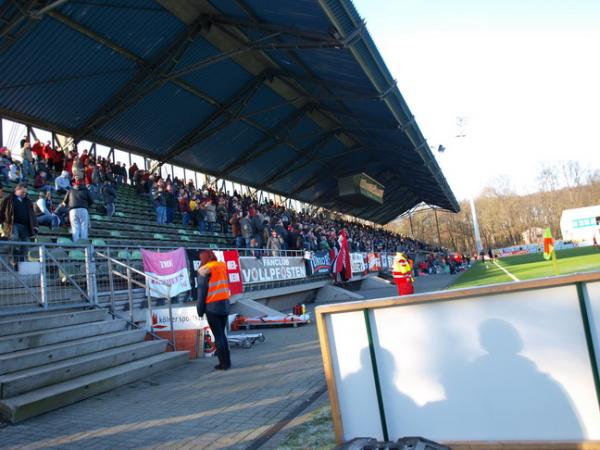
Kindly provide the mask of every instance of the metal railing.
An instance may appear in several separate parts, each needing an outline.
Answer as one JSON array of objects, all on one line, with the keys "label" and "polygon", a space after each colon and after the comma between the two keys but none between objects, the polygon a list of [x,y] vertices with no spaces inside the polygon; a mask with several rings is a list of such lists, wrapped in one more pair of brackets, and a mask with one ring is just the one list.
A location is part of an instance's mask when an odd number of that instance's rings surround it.
[{"label": "metal railing", "polygon": [[[134,317],[133,285],[144,289],[146,298],[146,304],[148,311],[150,333],[153,337],[162,339],[154,333],[152,321],[152,293],[151,282],[166,287],[166,298],[169,314],[169,319],[171,335],[171,347],[176,351],[176,338],[173,323],[171,295],[171,286],[158,278],[154,277],[111,257],[108,250],[106,253],[96,250],[95,253],[97,257],[96,263],[102,266],[102,262],[106,262],[109,285],[110,307],[111,314],[118,316],[115,307],[115,293],[116,291],[115,276],[126,283],[129,315],[129,324],[135,324]],[[140,277],[145,281],[141,282],[133,276]],[[117,269],[124,269],[124,272]]]},{"label": "metal railing", "polygon": [[95,289],[96,284],[93,251],[89,246],[77,245],[23,242],[0,241],[0,310],[18,309],[19,311],[47,309],[51,306],[60,306],[71,307],[94,304],[96,298]]}]

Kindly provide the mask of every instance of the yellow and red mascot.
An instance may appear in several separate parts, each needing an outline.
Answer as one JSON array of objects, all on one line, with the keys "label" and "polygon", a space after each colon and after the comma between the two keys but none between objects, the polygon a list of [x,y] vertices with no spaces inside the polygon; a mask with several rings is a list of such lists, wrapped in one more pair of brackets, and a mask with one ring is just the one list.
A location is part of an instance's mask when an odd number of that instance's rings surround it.
[{"label": "yellow and red mascot", "polygon": [[409,295],[414,293],[414,287],[413,285],[414,279],[412,275],[412,265],[410,261],[404,253],[397,252],[394,259],[393,270],[393,277],[397,287],[398,295]]}]

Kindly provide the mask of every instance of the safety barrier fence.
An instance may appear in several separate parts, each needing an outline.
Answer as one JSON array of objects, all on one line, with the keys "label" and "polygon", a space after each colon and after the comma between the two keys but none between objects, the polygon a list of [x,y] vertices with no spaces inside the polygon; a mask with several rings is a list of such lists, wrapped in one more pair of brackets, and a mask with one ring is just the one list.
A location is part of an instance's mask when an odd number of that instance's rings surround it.
[{"label": "safety barrier fence", "polygon": [[[151,298],[148,287],[151,277],[144,270],[140,246],[120,245],[102,246],[0,241],[0,314],[61,307],[75,307],[85,305],[97,305],[109,307],[112,312],[125,311],[133,322],[133,310],[171,302],[171,298]],[[256,291],[331,279],[331,259],[328,251],[313,252],[293,250],[279,250],[227,248],[221,248],[215,251],[222,260],[225,254],[229,268],[233,267],[241,286],[239,292]],[[372,272],[390,272],[394,253],[351,253],[352,272],[356,278]],[[199,264],[198,254],[204,248],[186,247],[191,273],[195,272]],[[146,247],[146,251],[163,252],[174,250],[172,246]],[[188,293],[184,298],[173,298],[173,302],[193,300]],[[230,281],[235,281],[233,277],[230,272]]]}]

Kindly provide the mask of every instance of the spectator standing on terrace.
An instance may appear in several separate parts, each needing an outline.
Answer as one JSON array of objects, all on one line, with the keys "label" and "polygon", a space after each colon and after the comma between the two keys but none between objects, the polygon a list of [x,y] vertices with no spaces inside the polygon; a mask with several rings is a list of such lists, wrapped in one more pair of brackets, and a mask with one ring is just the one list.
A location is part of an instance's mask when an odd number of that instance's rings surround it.
[{"label": "spectator standing on terrace", "polygon": [[69,219],[71,226],[72,240],[75,243],[81,239],[88,239],[89,227],[89,216],[88,209],[93,205],[94,201],[89,191],[81,179],[75,178],[74,185],[72,189],[67,193],[63,201],[62,206],[68,207],[69,213]]},{"label": "spectator standing on terrace", "polygon": [[20,152],[20,156],[22,160],[23,179],[34,176],[33,167],[33,159],[30,142],[26,140],[23,145]]},{"label": "spectator standing on terrace", "polygon": [[33,146],[31,146],[31,152],[33,160],[38,160],[43,159],[43,146],[40,141],[39,139],[35,139]]},{"label": "spectator standing on terrace", "polygon": [[159,181],[153,188],[151,193],[155,208],[156,211],[157,221],[158,224],[165,224],[167,219],[166,210],[166,197],[162,181]]},{"label": "spectator standing on terrace", "polygon": [[105,207],[106,207],[106,213],[108,217],[113,217],[115,210],[115,203],[117,195],[116,191],[113,185],[108,178],[106,179],[102,187],[101,192]]},{"label": "spectator standing on terrace", "polygon": [[10,158],[7,155],[7,150],[4,146],[0,151],[0,175],[5,182],[9,180],[9,173],[11,162]]},{"label": "spectator standing on terrace", "polygon": [[60,218],[49,210],[47,203],[46,193],[42,192],[38,192],[38,199],[33,206],[37,221],[39,226],[47,226],[51,228],[57,228],[60,224]]},{"label": "spectator standing on terrace", "polygon": [[231,229],[234,240],[234,248],[240,248],[245,247],[244,240],[242,236],[241,228],[240,223],[240,216],[238,210],[234,209],[229,222],[231,226]]},{"label": "spectator standing on terrace", "polygon": [[281,236],[278,235],[277,231],[272,230],[268,239],[266,247],[271,252],[272,256],[280,256],[283,244],[283,240]]},{"label": "spectator standing on terrace", "polygon": [[183,226],[187,227],[190,222],[190,204],[189,197],[185,189],[180,189],[178,204],[178,208],[182,218],[182,222]]},{"label": "spectator standing on terrace", "polygon": [[251,220],[250,219],[249,211],[245,211],[243,216],[240,220],[240,224],[241,232],[244,242],[243,248],[250,248],[254,233]]},{"label": "spectator standing on terrace", "polygon": [[134,184],[135,179],[138,171],[139,170],[137,164],[134,162],[130,167],[128,171],[129,177],[131,184]]},{"label": "spectator standing on terrace", "polygon": [[209,199],[206,203],[206,221],[208,225],[208,231],[212,231],[211,232],[215,231],[216,217],[216,206],[215,206],[213,201]]},{"label": "spectator standing on terrace", "polygon": [[56,192],[60,194],[65,193],[71,189],[71,181],[69,175],[69,174],[66,170],[62,170],[60,177],[59,175],[55,180],[55,188]]},{"label": "spectator standing on terrace", "polygon": [[175,194],[173,184],[169,183],[166,186],[165,200],[166,214],[166,223],[169,224],[173,223],[175,210],[178,206],[178,200]]},{"label": "spectator standing on terrace", "polygon": [[[27,185],[20,183],[15,187],[14,192],[0,201],[0,223],[2,223],[4,235],[14,242],[25,242],[30,241],[30,237],[36,235],[38,224],[33,209],[33,204],[27,195]],[[18,270],[18,263],[23,260],[26,250],[24,246],[12,246],[10,249],[11,262],[14,270]]]}]

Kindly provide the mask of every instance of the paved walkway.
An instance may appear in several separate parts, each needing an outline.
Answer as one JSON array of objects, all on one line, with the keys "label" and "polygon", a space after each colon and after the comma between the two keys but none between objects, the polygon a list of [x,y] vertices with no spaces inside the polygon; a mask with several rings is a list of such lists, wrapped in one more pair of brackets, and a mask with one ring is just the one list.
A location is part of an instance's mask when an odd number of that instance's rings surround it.
[{"label": "paved walkway", "polygon": [[[250,349],[232,348],[233,369],[224,373],[213,371],[215,360],[211,358],[195,360],[184,366],[120,388],[13,426],[0,426],[0,448],[49,449],[116,449],[139,448],[173,449],[224,448],[248,448],[263,432],[290,415],[325,386],[316,328],[312,323],[304,327],[263,330],[267,341]],[[370,298],[394,295],[394,286],[381,289],[360,292]],[[274,439],[264,447],[270,448],[279,439]],[[423,286],[417,290],[421,292],[429,289]],[[437,283],[430,283],[437,290]]]}]

